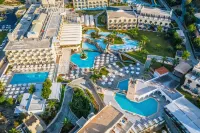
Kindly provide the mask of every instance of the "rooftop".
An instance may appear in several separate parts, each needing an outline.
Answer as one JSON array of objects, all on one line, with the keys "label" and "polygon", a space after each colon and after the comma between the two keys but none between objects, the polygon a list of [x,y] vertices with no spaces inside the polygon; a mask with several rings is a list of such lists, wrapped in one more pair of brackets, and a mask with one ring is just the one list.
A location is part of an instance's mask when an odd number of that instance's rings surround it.
[{"label": "rooftop", "polygon": [[51,43],[49,39],[37,40],[39,39],[22,39],[24,40],[9,41],[5,48],[4,47],[4,51],[13,50],[17,50],[30,49],[34,49],[45,48],[49,48],[51,45]]},{"label": "rooftop", "polygon": [[151,14],[162,17],[163,16],[167,17],[171,17],[171,11],[163,10],[162,9],[153,7],[154,8],[148,7],[147,7],[142,6],[137,8],[140,12],[140,14],[144,14],[142,15],[146,14],[144,15]]},{"label": "rooftop", "polygon": [[164,67],[161,67],[154,70],[161,75],[162,75],[169,72],[168,69],[163,66]]},{"label": "rooftop", "polygon": [[110,105],[109,105],[105,107],[99,112],[99,113],[92,118],[86,122],[86,124],[77,132],[80,133],[103,133],[105,132],[113,126],[123,117],[123,113],[122,113],[114,107]]},{"label": "rooftop", "polygon": [[136,14],[132,11],[127,11],[119,10],[117,11],[107,11],[108,18],[134,18],[135,17],[136,19]]},{"label": "rooftop", "polygon": [[185,62],[181,62],[173,69],[182,74],[186,74],[192,67],[187,63]]},{"label": "rooftop", "polygon": [[51,93],[48,99],[56,99],[60,100],[60,95],[61,91],[60,93],[61,86],[61,83],[52,83],[52,85],[50,89],[51,89]]},{"label": "rooftop", "polygon": [[186,99],[183,97],[180,98],[165,106],[178,120],[190,133],[200,133],[200,109],[198,108]]}]

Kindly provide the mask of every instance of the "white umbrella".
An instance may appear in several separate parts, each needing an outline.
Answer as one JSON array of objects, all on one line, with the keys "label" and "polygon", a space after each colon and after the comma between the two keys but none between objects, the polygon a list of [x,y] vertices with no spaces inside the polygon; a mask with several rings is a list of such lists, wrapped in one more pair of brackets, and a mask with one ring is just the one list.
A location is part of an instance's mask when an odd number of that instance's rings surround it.
[{"label": "white umbrella", "polygon": [[121,74],[120,72],[120,76],[123,76],[122,72]]},{"label": "white umbrella", "polygon": [[17,97],[17,95],[14,95],[13,98],[16,99]]},{"label": "white umbrella", "polygon": [[23,94],[24,92],[25,91],[20,91],[20,94]]},{"label": "white umbrella", "polygon": [[123,70],[121,67],[120,71],[122,72]]},{"label": "white umbrella", "polygon": [[23,86],[21,85],[23,84],[18,84],[19,87]]},{"label": "white umbrella", "polygon": [[18,94],[19,92],[20,91],[15,91],[15,94]]},{"label": "white umbrella", "polygon": [[25,83],[22,85],[25,87],[28,85]]},{"label": "white umbrella", "polygon": [[110,81],[114,81],[113,77],[112,79],[111,77]]},{"label": "white umbrella", "polygon": [[113,82],[108,82],[109,85],[113,84],[111,83]]},{"label": "white umbrella", "polygon": [[16,90],[20,90],[20,88],[16,88]]},{"label": "white umbrella", "polygon": [[131,70],[134,70],[134,67],[131,67]]},{"label": "white umbrella", "polygon": [[118,64],[116,67],[117,68],[119,68]]},{"label": "white umbrella", "polygon": [[137,67],[138,66],[141,64],[137,63]]},{"label": "white umbrella", "polygon": [[118,74],[118,71],[113,72],[116,74]]},{"label": "white umbrella", "polygon": [[113,73],[112,77],[115,78],[115,75]]},{"label": "white umbrella", "polygon": [[110,58],[111,61],[113,61],[113,58]]},{"label": "white umbrella", "polygon": [[21,90],[25,90],[25,87],[22,87]]},{"label": "white umbrella", "polygon": [[128,67],[125,67],[125,69],[128,69]]},{"label": "white umbrella", "polygon": [[105,85],[105,82],[101,82],[102,85]]},{"label": "white umbrella", "polygon": [[140,70],[140,68],[137,68],[137,70]]},{"label": "white umbrella", "polygon": [[132,67],[134,65],[131,64],[128,66]]},{"label": "white umbrella", "polygon": [[128,69],[126,72],[127,73],[129,73]]},{"label": "white umbrella", "polygon": [[74,74],[70,74],[70,77],[74,76],[72,75]]},{"label": "white umbrella", "polygon": [[7,95],[8,93],[9,92],[5,92],[4,95]]},{"label": "white umbrella", "polygon": [[111,68],[111,65],[108,65],[109,68]]},{"label": "white umbrella", "polygon": [[106,76],[104,75],[102,75],[102,78],[106,78]]},{"label": "white umbrella", "polygon": [[12,90],[11,92],[8,93],[12,95],[13,93],[13,92]]},{"label": "white umbrella", "polygon": [[137,75],[139,75],[139,72],[136,72]]},{"label": "white umbrella", "polygon": [[108,79],[109,78],[105,78],[104,81],[107,81]]},{"label": "white umbrella", "polygon": [[13,91],[16,89],[14,88],[10,89]]},{"label": "white umbrella", "polygon": [[112,74],[110,73],[108,73],[108,76],[112,76]]},{"label": "white umbrella", "polygon": [[12,98],[12,95],[9,95],[8,98]]},{"label": "white umbrella", "polygon": [[116,65],[115,61],[113,64],[114,65]]},{"label": "white umbrella", "polygon": [[134,71],[131,71],[131,74],[134,74]]},{"label": "white umbrella", "polygon": [[16,87],[18,85],[14,84],[13,87]]},{"label": "white umbrella", "polygon": [[115,57],[114,55],[114,59],[117,59],[116,55]]}]

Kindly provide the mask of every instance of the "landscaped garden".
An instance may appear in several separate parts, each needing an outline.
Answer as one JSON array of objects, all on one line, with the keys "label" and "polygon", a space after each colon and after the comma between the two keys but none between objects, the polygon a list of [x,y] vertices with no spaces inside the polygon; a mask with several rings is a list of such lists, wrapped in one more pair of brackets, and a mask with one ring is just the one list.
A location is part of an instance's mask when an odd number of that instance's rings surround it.
[{"label": "landscaped garden", "polygon": [[91,108],[90,103],[91,103],[89,98],[87,97],[82,89],[78,88],[74,88],[74,92],[72,102],[71,101],[69,105],[73,113],[79,118],[83,117],[86,118],[87,118],[88,114],[89,115]]}]

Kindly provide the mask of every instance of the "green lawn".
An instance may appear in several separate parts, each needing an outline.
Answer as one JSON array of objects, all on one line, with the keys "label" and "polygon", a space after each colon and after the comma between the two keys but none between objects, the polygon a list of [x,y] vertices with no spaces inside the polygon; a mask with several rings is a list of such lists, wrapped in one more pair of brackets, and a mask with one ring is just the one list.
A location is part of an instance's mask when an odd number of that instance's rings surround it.
[{"label": "green lawn", "polygon": [[3,4],[5,0],[0,0],[0,4]]},{"label": "green lawn", "polygon": [[180,93],[184,95],[186,99],[187,99],[199,108],[200,108],[200,97],[194,97],[189,93],[180,88],[178,89],[177,89]]},{"label": "green lawn", "polygon": [[[171,46],[169,42],[164,38],[164,34],[166,33],[158,33],[146,31],[139,31],[137,37],[133,37],[133,39],[140,41],[141,39],[141,35],[143,35],[147,36],[150,41],[146,44],[145,48],[148,52],[150,54],[163,56],[174,57],[175,55],[175,51],[171,52],[168,51],[168,47],[170,47]],[[144,53],[138,51],[136,52],[128,52],[129,55],[135,58],[143,63],[145,63],[147,55],[148,54]],[[156,46],[156,44],[160,44],[161,45],[160,48],[157,49]]]},{"label": "green lawn", "polygon": [[124,43],[121,37],[116,36],[114,39],[114,44],[124,44]]},{"label": "green lawn", "polygon": [[101,10],[80,10],[75,12],[81,15],[84,15],[82,14],[87,15],[85,14],[90,15],[95,15],[103,11]]}]

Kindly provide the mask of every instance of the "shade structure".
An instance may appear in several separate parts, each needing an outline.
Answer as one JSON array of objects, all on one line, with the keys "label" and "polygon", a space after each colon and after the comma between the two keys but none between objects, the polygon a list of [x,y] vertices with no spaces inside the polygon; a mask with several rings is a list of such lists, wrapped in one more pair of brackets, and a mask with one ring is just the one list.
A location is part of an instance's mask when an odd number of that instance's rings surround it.
[{"label": "shade structure", "polygon": [[126,72],[127,73],[129,73],[128,69]]},{"label": "shade structure", "polygon": [[105,85],[105,82],[101,82],[102,85]]},{"label": "shade structure", "polygon": [[104,78],[104,81],[107,81],[108,79],[109,78]]},{"label": "shade structure", "polygon": [[134,70],[134,67],[131,67],[131,70]]},{"label": "shade structure", "polygon": [[137,68],[137,70],[140,70],[140,68]]},{"label": "shade structure", "polygon": [[134,74],[134,71],[131,71],[131,74]]},{"label": "shade structure", "polygon": [[139,72],[136,72],[137,75],[139,75]]},{"label": "shade structure", "polygon": [[128,65],[131,67],[134,65],[130,64]]},{"label": "shade structure", "polygon": [[115,61],[113,64],[114,65],[116,65]]},{"label": "shade structure", "polygon": [[103,80],[105,78],[107,77],[104,75],[102,75]]},{"label": "shade structure", "polygon": [[125,69],[128,69],[128,67],[125,67]]},{"label": "shade structure", "polygon": [[112,85],[112,82],[108,82],[108,85]]},{"label": "shade structure", "polygon": [[141,64],[138,63],[135,65],[139,66]]},{"label": "shade structure", "polygon": [[122,72],[123,70],[121,67],[120,71]]},{"label": "shade structure", "polygon": [[117,66],[116,64],[116,68],[119,68],[118,64]]},{"label": "shade structure", "polygon": [[120,72],[120,76],[123,76],[122,72],[121,74]]},{"label": "shade structure", "polygon": [[108,65],[109,68],[111,68],[111,65]]},{"label": "shade structure", "polygon": [[114,71],[115,74],[118,74],[118,71]]},{"label": "shade structure", "polygon": [[114,81],[113,77],[112,79],[111,77],[110,81]]}]

